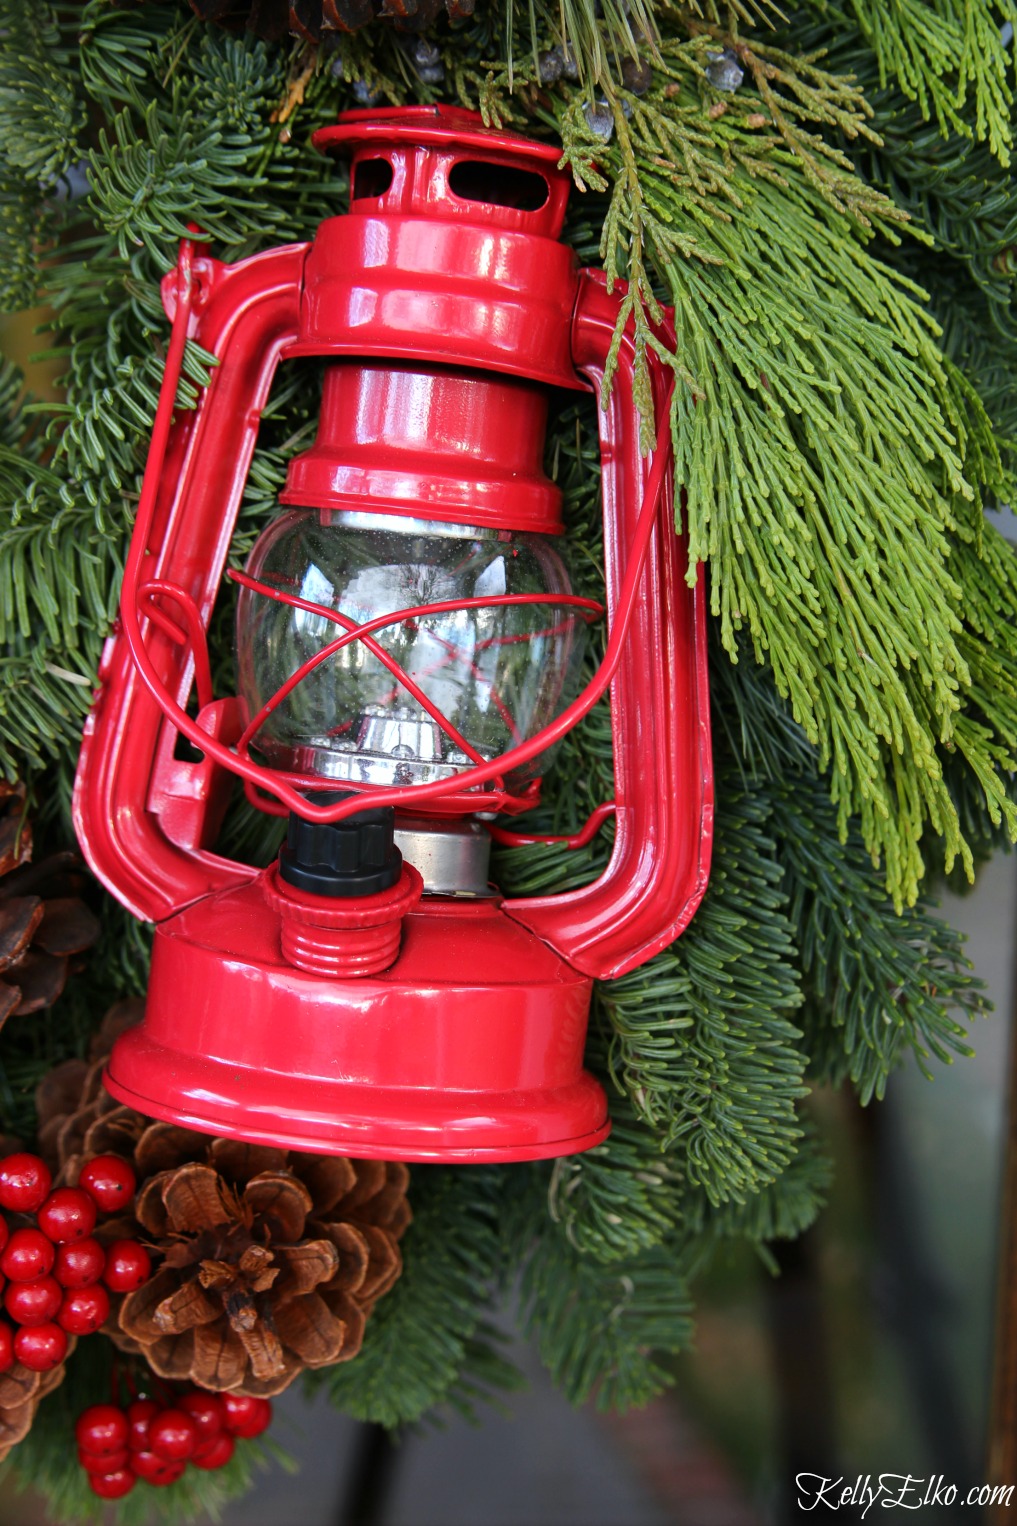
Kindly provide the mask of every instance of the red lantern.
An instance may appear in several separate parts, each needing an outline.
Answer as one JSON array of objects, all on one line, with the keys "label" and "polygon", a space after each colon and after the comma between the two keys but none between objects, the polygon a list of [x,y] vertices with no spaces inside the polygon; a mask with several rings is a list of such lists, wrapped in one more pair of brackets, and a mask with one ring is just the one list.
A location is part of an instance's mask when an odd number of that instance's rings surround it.
[{"label": "red lantern", "polygon": [[[474,113],[440,107],[348,113],[314,141],[351,157],[351,210],[322,223],[314,240],[223,266],[187,241],[162,290],[173,333],[115,631],[104,653],[100,691],[86,727],[75,793],[76,829],[94,872],[135,915],[158,923],[145,1019],[116,1042],[105,1084],[142,1112],[206,1131],[301,1149],[413,1160],[517,1160],[573,1153],[602,1141],[609,1129],[605,1094],[581,1065],[592,979],[618,976],[650,958],[683,930],[705,890],[713,829],[703,591],[686,586],[684,551],[673,531],[665,377],[653,372],[661,433],[652,459],[640,455],[629,339],[600,419],[609,641],[598,675],[577,700],[568,691],[584,625],[600,608],[572,594],[558,549],[560,493],[541,470],[549,389],[600,390],[620,300],[559,241],[570,183],[554,148],[485,127]],[[613,811],[617,830],[610,864],[595,884],[564,894],[506,901],[487,887],[488,820],[535,805],[548,750],[611,684],[616,791],[574,841],[581,842]],[[269,387],[280,358],[326,359],[317,443],[290,463],[282,517],[265,531],[241,575],[238,626],[241,697],[214,700],[205,638]],[[287,848],[264,873],[214,852],[232,774],[241,776],[252,804],[291,817]],[[187,336],[219,359],[197,409],[171,416]],[[202,754],[180,757],[180,734]]]}]

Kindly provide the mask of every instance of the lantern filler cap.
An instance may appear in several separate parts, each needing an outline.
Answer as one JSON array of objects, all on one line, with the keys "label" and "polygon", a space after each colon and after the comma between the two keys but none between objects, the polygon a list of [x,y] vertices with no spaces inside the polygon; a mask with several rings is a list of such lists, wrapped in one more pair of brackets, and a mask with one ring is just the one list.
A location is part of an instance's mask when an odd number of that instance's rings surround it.
[{"label": "lantern filler cap", "polygon": [[[402,855],[394,841],[394,809],[389,806],[362,810],[335,823],[312,823],[294,812],[290,813],[286,841],[279,854],[279,874],[284,882],[302,891],[333,898],[349,898],[375,894],[397,884],[402,871]],[[334,804],[348,797],[350,791],[327,791],[316,794],[316,804]]]}]

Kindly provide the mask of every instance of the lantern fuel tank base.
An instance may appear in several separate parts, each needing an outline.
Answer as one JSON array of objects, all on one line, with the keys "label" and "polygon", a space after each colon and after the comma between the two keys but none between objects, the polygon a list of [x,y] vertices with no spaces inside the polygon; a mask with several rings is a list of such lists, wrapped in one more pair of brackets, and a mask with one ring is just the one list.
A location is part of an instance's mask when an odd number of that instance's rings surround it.
[{"label": "lantern fuel tank base", "polygon": [[[574,1116],[604,1118],[603,1092],[591,1075],[563,1092],[514,1095],[474,1093],[459,1106],[436,1107],[430,1097],[409,1097],[400,1089],[308,1082],[297,1110],[293,1099],[301,1090],[292,1077],[274,1077],[258,1071],[248,1075],[225,1063],[176,1054],[150,1042],[141,1032],[126,1037],[114,1071],[108,1071],[104,1083],[116,1099],[142,1113],[202,1132],[288,1149],[360,1158],[439,1163],[507,1163],[577,1154],[602,1142],[610,1132],[607,1120],[578,1135],[561,1137],[556,1131],[574,1126]],[[158,1100],[121,1082],[124,1072],[143,1086],[153,1079],[160,1096]],[[238,1084],[245,1088],[242,1102],[236,1095]]]},{"label": "lantern fuel tank base", "polygon": [[146,1114],[209,1133],[319,1153],[416,1161],[510,1162],[576,1153],[600,1143],[609,1133],[606,1095],[581,1062],[592,983],[502,912],[497,902],[425,901],[404,919],[402,948],[394,967],[380,975],[331,981],[287,964],[280,950],[279,921],[262,875],[248,885],[220,893],[166,921],[157,930],[145,1019],[116,1042],[105,1079],[114,1097]]}]

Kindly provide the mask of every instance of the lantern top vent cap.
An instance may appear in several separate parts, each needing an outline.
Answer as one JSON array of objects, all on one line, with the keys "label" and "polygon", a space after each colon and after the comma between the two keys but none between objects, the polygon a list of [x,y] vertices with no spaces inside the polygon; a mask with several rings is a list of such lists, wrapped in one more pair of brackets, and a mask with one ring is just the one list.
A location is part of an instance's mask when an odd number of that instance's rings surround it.
[{"label": "lantern top vent cap", "polygon": [[487,155],[496,154],[538,163],[546,170],[556,168],[562,151],[552,144],[541,143],[512,132],[486,127],[480,113],[465,108],[445,105],[413,106],[383,109],[370,108],[342,113],[334,125],[319,129],[312,135],[312,142],[319,151],[346,156],[365,146],[402,145],[473,148]]}]

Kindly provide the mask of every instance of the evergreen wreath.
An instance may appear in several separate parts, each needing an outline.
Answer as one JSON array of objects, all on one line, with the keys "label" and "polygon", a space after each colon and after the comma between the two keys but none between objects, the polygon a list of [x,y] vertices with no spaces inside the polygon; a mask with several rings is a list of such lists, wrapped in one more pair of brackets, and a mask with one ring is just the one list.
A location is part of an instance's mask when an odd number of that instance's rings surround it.
[{"label": "evergreen wreath", "polygon": [[[310,1376],[346,1414],[392,1427],[516,1382],[488,1316],[502,1290],[521,1276],[523,1322],[570,1400],[638,1406],[663,1388],[693,1326],[688,1280],[732,1236],[759,1245],[801,1233],[819,1210],[829,1171],[801,1105],[813,1083],[849,1083],[866,1103],[910,1053],[922,1067],[966,1053],[966,1020],[988,1009],[957,934],[935,916],[929,888],[1017,837],[1017,588],[1012,551],[982,511],[1013,502],[1017,411],[1017,185],[1009,169],[1017,124],[1013,0],[805,0],[786,12],[772,0],[529,0],[399,8],[398,27],[371,6],[0,1],[0,296],[7,311],[45,303],[47,344],[62,364],[61,401],[33,401],[12,364],[0,370],[0,767],[26,784],[38,855],[73,844],[68,804],[81,731],[116,602],[168,335],[157,286],[195,216],[224,262],[309,235],[344,196],[343,172],[310,150],[310,133],[352,105],[452,101],[560,146],[577,184],[566,238],[626,289],[648,445],[653,431],[645,357],[652,350],[676,375],[672,414],[680,528],[709,579],[718,817],[713,874],[705,901],[684,937],[646,966],[596,990],[587,1061],[609,1086],[614,1129],[604,1146],[561,1161],[504,1167],[414,1167],[403,1276],[372,1315],[357,1359]],[[9,1020],[0,1039],[0,1130],[33,1146],[36,1086],[62,1062],[86,1056],[108,1006],[145,990],[148,937],[114,901],[95,893],[103,932],[53,1007]],[[83,1340],[12,1462],[70,1520],[98,1507],[66,1448],[75,1414],[109,1394],[111,1345]],[[600,593],[598,450],[593,403],[569,399],[552,422],[549,468],[565,494],[577,592]],[[309,440],[318,399],[302,374],[279,383],[266,410],[231,558],[239,566],[276,500],[289,457]],[[602,705],[565,741],[533,829],[567,834],[612,790],[610,726]],[[598,873],[610,848],[602,837],[574,854],[554,845],[500,851],[496,877],[513,894],[568,888]],[[176,1519],[244,1485],[250,1461],[146,1496],[142,1509]],[[227,820],[228,852],[265,863],[277,847],[273,824],[238,804]],[[211,358],[189,346],[180,403],[192,405]],[[675,306],[676,353],[663,350],[653,325],[662,301]],[[213,652],[229,665],[229,609],[217,613]]]}]

